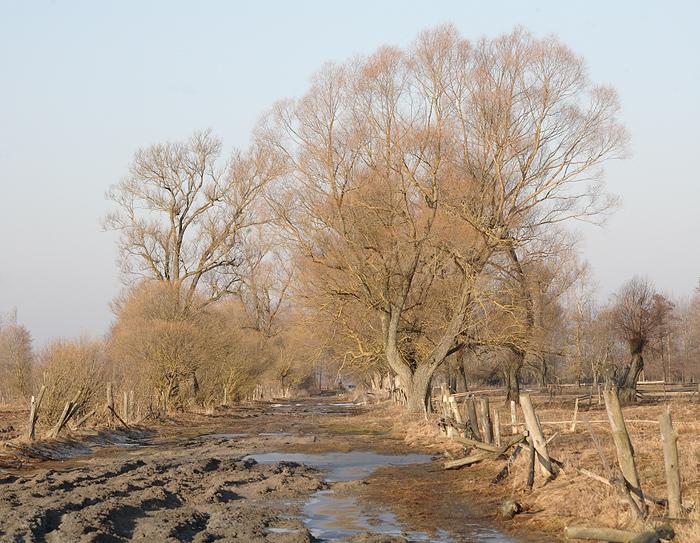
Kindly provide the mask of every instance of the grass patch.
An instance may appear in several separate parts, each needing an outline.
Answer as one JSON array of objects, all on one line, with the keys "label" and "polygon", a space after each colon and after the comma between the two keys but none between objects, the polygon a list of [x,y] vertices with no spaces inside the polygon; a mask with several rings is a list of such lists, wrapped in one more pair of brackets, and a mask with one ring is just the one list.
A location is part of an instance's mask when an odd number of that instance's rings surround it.
[{"label": "grass patch", "polygon": [[323,425],[323,428],[330,433],[345,435],[385,435],[389,433],[389,429],[374,427],[367,427],[366,425],[355,423],[329,423]]}]

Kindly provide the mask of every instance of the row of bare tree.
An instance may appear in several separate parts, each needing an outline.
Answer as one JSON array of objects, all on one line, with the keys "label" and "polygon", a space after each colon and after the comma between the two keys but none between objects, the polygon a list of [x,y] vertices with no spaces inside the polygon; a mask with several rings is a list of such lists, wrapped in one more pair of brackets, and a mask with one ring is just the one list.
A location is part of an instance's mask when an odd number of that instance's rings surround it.
[{"label": "row of bare tree", "polygon": [[[224,156],[220,140],[205,130],[185,142],[154,145],[137,151],[127,175],[107,193],[116,210],[105,219],[105,227],[119,232],[119,247],[127,289],[114,305],[116,322],[101,350],[99,370],[166,410],[194,401],[234,397],[262,378],[278,378],[283,389],[306,379],[319,364],[364,380],[388,372],[398,378],[410,411],[424,410],[435,373],[446,372],[465,385],[467,376],[502,381],[516,400],[521,379],[617,379],[630,400],[644,363],[643,354],[661,349],[665,377],[671,372],[672,349],[681,342],[681,311],[642,280],[632,280],[604,309],[596,309],[567,224],[573,220],[601,221],[616,203],[601,182],[604,163],[624,155],[627,136],[619,121],[616,92],[590,82],[583,60],[555,38],[537,39],[521,28],[494,39],[466,40],[450,24],[425,31],[407,48],[382,47],[373,54],[321,68],[302,97],[280,102],[262,118],[247,148]],[[687,329],[697,328],[697,317],[687,310]],[[619,372],[621,340],[628,352]]]}]

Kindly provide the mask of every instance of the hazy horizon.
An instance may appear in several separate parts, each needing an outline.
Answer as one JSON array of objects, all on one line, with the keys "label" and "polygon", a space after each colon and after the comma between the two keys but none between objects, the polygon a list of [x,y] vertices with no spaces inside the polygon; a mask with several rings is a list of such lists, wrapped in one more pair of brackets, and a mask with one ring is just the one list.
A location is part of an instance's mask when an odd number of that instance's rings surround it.
[{"label": "hazy horizon", "polygon": [[474,40],[483,35],[494,36],[521,24],[538,36],[554,34],[586,59],[592,81],[613,85],[620,95],[623,121],[631,134],[630,158],[606,166],[606,186],[623,200],[604,228],[570,224],[582,233],[581,254],[591,265],[601,301],[632,275],[648,276],[662,292],[674,297],[689,295],[700,279],[700,254],[695,250],[700,218],[695,208],[700,192],[697,173],[691,164],[700,112],[697,96],[700,70],[693,31],[700,9],[696,3],[588,3],[576,9],[554,2],[504,2],[491,6],[469,2],[443,2],[436,6],[415,2],[354,2],[341,7],[318,2],[245,6],[215,1],[199,5],[165,2],[136,3],[42,2],[0,2],[0,67],[4,78],[0,91],[0,174],[2,180],[0,314],[17,308],[19,321],[29,328],[38,347],[58,336],[101,335],[107,331],[112,317],[108,303],[121,291],[114,232],[102,232],[101,219],[110,207],[103,193],[125,173],[135,150],[144,145],[187,138],[194,130],[210,128],[223,139],[226,150],[244,145],[257,119],[279,99],[300,95],[308,86],[309,77],[326,61],[342,61],[355,54],[369,54],[382,44],[407,45],[422,29],[449,21],[457,26],[464,37]]}]

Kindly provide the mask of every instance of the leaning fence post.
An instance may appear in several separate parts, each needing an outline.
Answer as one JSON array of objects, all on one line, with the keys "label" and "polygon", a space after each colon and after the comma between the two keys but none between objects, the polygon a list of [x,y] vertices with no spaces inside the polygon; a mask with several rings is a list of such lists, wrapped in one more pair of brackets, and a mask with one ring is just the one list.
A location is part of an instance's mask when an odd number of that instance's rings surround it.
[{"label": "leaning fence post", "polygon": [[531,438],[538,456],[540,468],[543,475],[547,478],[553,478],[554,474],[551,462],[548,453],[545,439],[533,407],[529,394],[524,393],[520,395],[520,403],[529,435]]},{"label": "leaning fence post", "polygon": [[667,410],[661,414],[659,418],[664,457],[668,496],[669,515],[673,518],[680,518],[683,516],[681,495],[681,486],[677,444],[677,434],[673,428],[670,412]]},{"label": "leaning fence post", "polygon": [[606,386],[603,394],[606,408],[611,428],[620,468],[626,485],[630,491],[636,498],[640,509],[645,517],[647,513],[647,508],[641,488],[639,477],[634,458],[634,452],[629,435],[627,431],[618,395],[617,386]]}]

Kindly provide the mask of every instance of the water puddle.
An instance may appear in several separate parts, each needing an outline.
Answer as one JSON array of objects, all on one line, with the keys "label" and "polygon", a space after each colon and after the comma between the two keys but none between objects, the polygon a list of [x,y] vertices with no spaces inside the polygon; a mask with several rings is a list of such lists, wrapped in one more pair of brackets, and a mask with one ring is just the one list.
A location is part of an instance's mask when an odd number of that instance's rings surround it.
[{"label": "water puddle", "polygon": [[[407,531],[392,512],[386,511],[371,513],[362,508],[354,496],[337,494],[332,489],[317,491],[304,506],[302,512],[304,524],[313,536],[323,541],[345,541],[357,534],[368,533],[404,537],[409,541],[439,543],[450,543],[456,540],[448,533],[439,529],[434,535],[423,532]],[[274,463],[282,461],[302,463],[324,471],[326,482],[356,481],[366,478],[379,466],[398,466],[430,462],[431,456],[417,454],[399,455],[388,455],[369,452],[355,452],[345,453],[335,452],[318,454],[286,453],[271,453],[253,454],[249,456],[261,463]],[[475,524],[467,528],[471,541],[481,543],[516,543],[496,530]]]}]

